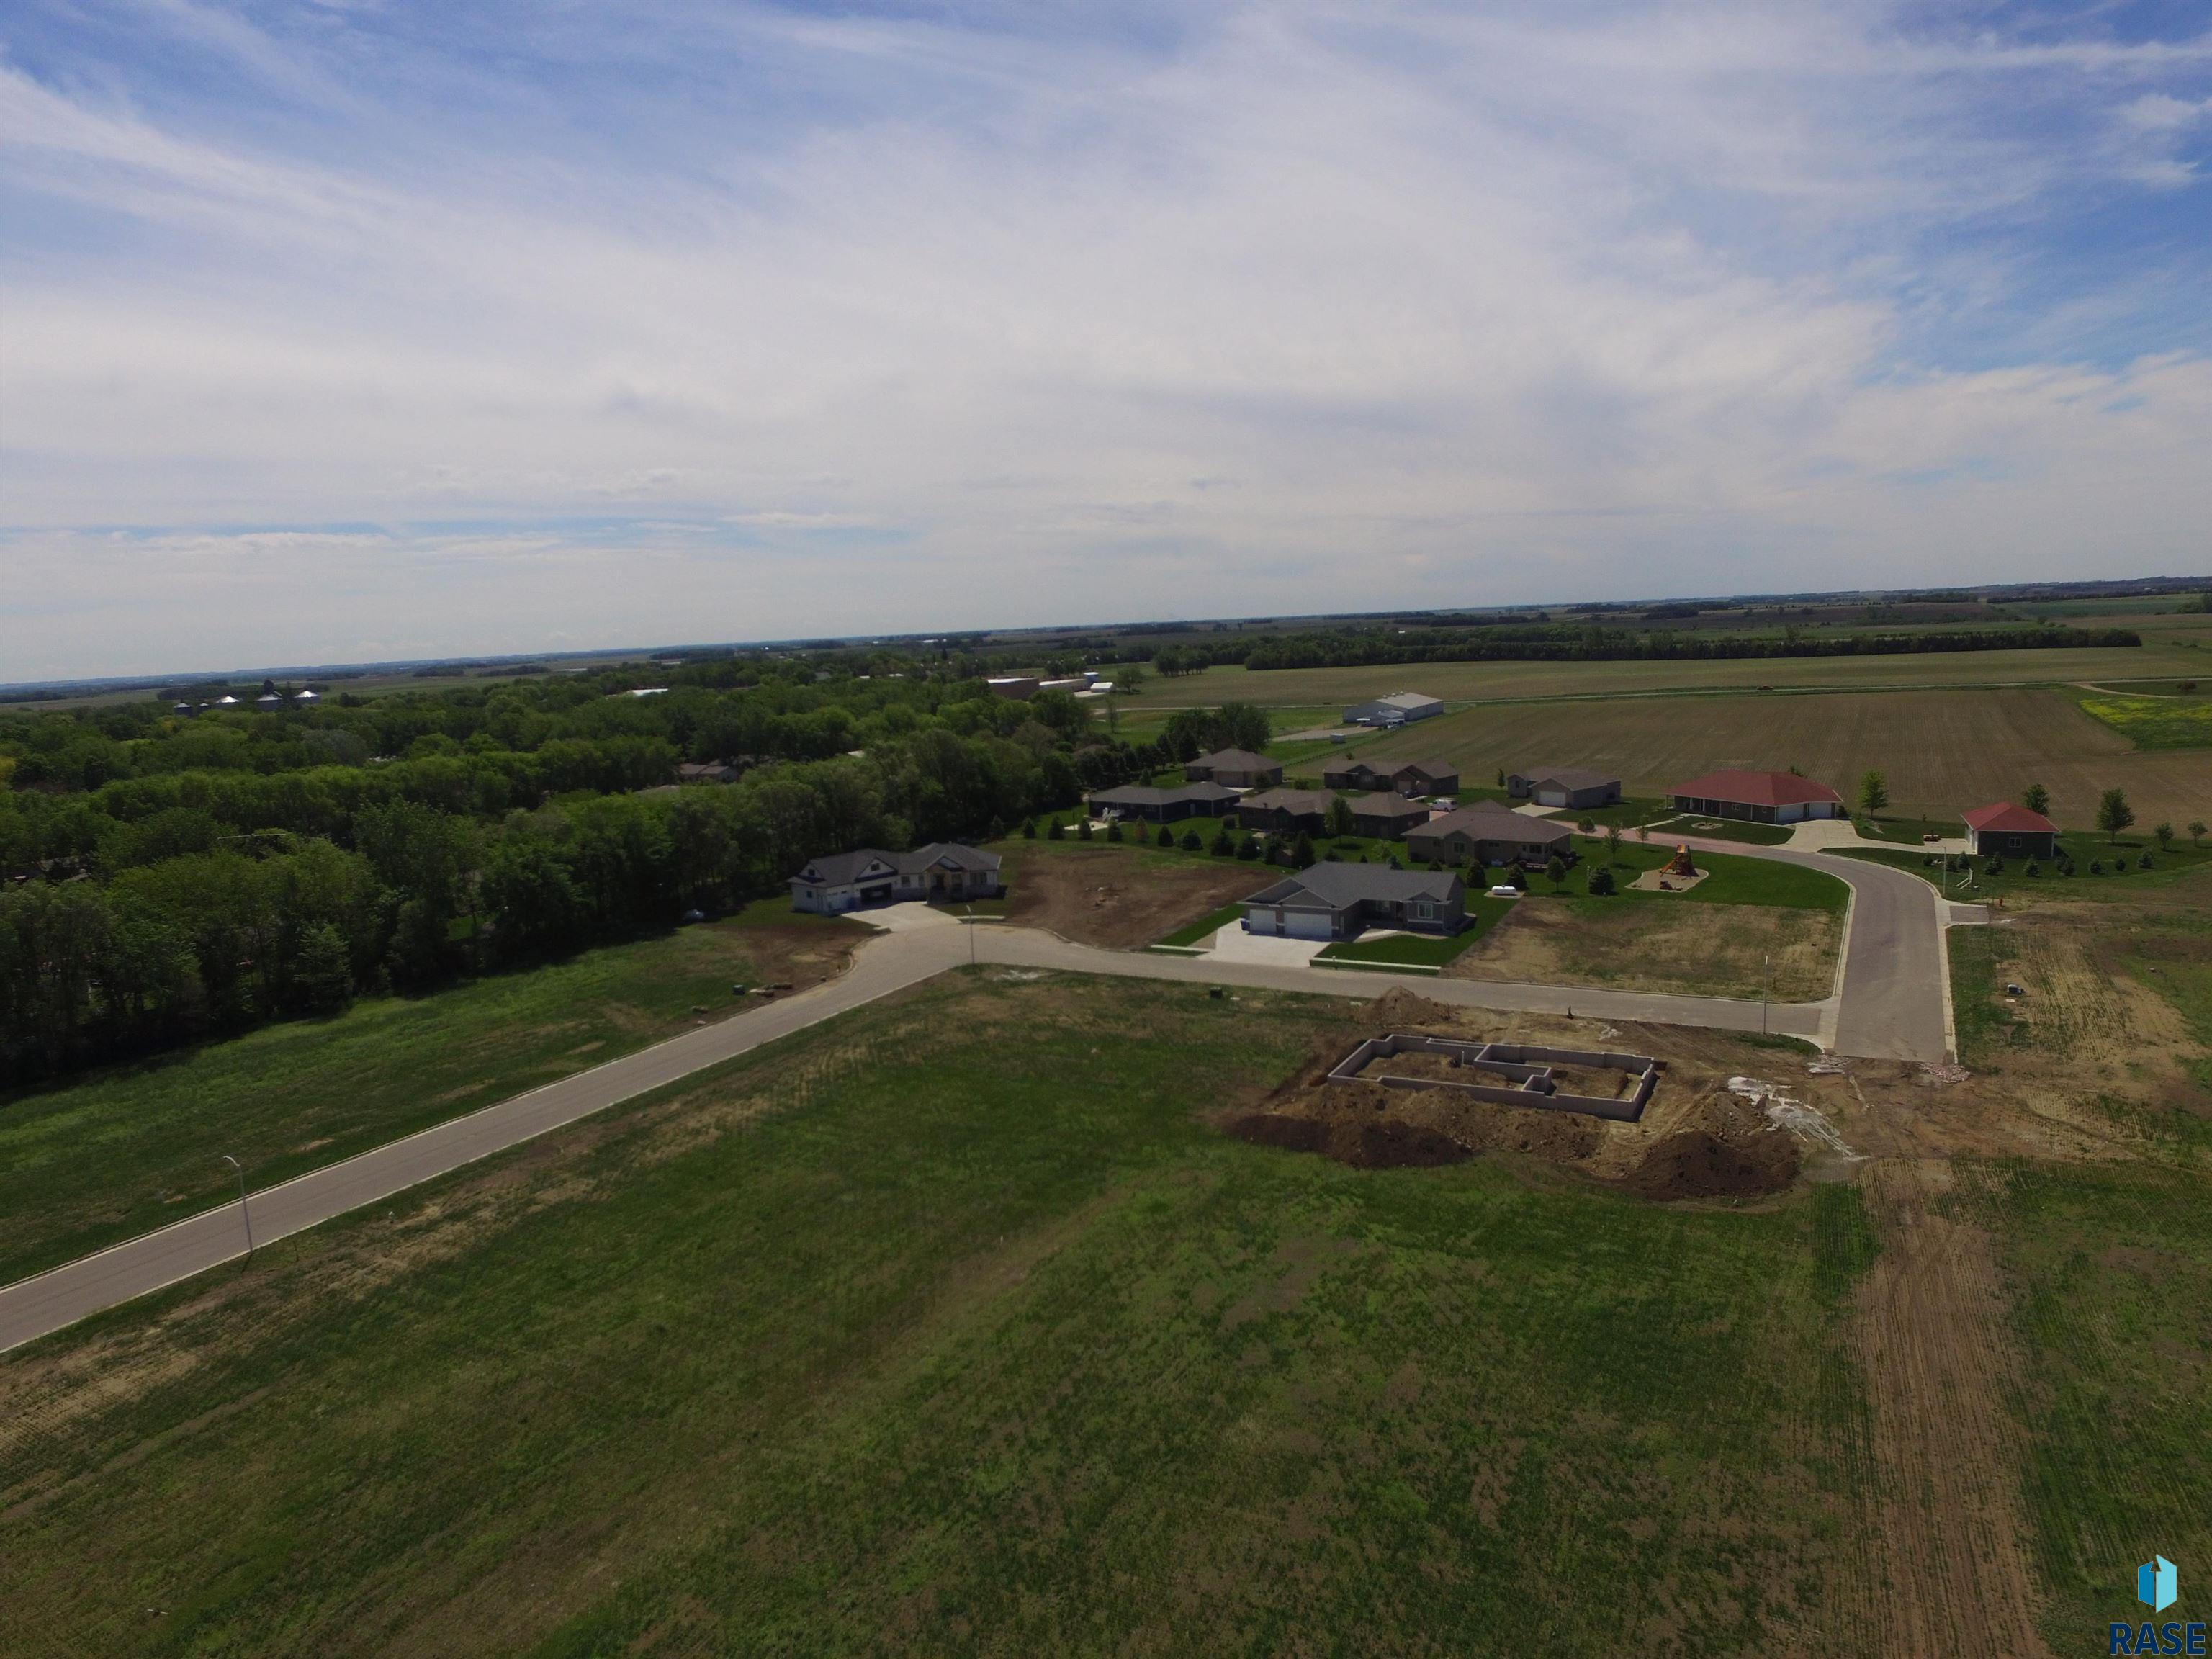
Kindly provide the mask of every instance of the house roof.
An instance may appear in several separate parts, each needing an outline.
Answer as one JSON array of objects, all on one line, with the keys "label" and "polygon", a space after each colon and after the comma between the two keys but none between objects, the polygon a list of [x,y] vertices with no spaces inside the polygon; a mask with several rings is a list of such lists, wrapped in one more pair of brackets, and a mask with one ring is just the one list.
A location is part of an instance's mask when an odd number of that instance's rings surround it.
[{"label": "house roof", "polygon": [[880,862],[890,872],[910,875],[937,866],[994,872],[1000,867],[1000,856],[957,843],[932,843],[908,852],[898,853],[873,848],[860,848],[845,853],[823,855],[809,860],[799,877],[814,884],[837,886],[856,880],[872,864]]},{"label": "house roof", "polygon": [[1514,811],[1495,801],[1481,801],[1429,821],[1422,833],[1439,837],[1462,831],[1475,840],[1506,840],[1551,845],[1571,841],[1572,833],[1566,826]]},{"label": "house roof", "polygon": [[1219,769],[1243,771],[1280,770],[1280,763],[1252,751],[1232,748],[1199,757],[1189,764]]},{"label": "house roof", "polygon": [[1394,776],[1409,770],[1417,770],[1428,776],[1456,775],[1460,769],[1455,764],[1439,759],[1388,761],[1381,763]]},{"label": "house roof", "polygon": [[1969,811],[1963,815],[1966,824],[1978,832],[2057,835],[2057,826],[2043,815],[2011,803],[2000,803]]},{"label": "house roof", "polygon": [[1532,769],[1518,775],[1535,785],[1552,783],[1569,790],[1578,790],[1618,785],[1620,781],[1617,775],[1584,769],[1552,767]]},{"label": "house roof", "polygon": [[1279,908],[1341,909],[1364,901],[1448,900],[1462,887],[1458,875],[1449,872],[1401,871],[1375,865],[1322,862],[1271,886],[1241,902]]},{"label": "house roof", "polygon": [[1754,805],[1778,806],[1813,803],[1840,803],[1841,796],[1826,785],[1790,773],[1730,769],[1711,773],[1671,787],[1669,794],[1727,801]]},{"label": "house roof", "polygon": [[1138,785],[1121,786],[1091,793],[1086,799],[1092,805],[1121,806],[1148,805],[1159,806],[1187,800],[1213,802],[1240,798],[1237,791],[1207,780],[1165,787]]},{"label": "house roof", "polygon": [[1407,710],[1440,703],[1442,700],[1426,694],[1408,691],[1382,695],[1354,707],[1387,707]]},{"label": "house roof", "polygon": [[1352,811],[1357,815],[1425,817],[1429,809],[1419,802],[1393,792],[1383,791],[1368,793],[1351,799],[1349,804]]},{"label": "house roof", "polygon": [[1294,815],[1325,814],[1333,804],[1334,797],[1329,792],[1275,788],[1244,796],[1241,803],[1243,808],[1287,811]]}]

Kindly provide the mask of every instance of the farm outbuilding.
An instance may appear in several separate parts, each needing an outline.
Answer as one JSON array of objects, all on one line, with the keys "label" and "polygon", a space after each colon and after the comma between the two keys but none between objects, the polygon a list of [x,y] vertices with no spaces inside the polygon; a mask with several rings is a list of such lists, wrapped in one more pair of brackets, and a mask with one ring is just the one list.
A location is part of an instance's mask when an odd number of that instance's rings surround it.
[{"label": "farm outbuilding", "polygon": [[1389,694],[1344,709],[1342,718],[1346,723],[1388,728],[1443,714],[1445,706],[1440,698],[1411,691]]}]

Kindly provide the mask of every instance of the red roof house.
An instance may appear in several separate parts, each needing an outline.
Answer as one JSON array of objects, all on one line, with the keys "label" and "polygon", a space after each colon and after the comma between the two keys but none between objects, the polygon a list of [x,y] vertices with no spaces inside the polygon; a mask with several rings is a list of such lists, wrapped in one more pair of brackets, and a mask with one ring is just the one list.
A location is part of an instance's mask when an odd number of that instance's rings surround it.
[{"label": "red roof house", "polygon": [[1964,816],[1970,848],[1976,853],[2015,854],[2025,856],[2055,857],[2058,830],[2046,817],[2014,804],[2000,803],[1969,811]]},{"label": "red roof house", "polygon": [[1713,772],[1671,787],[1668,793],[1677,811],[1763,823],[1788,823],[1808,819],[1846,817],[1841,797],[1827,786],[1795,774],[1732,769]]}]

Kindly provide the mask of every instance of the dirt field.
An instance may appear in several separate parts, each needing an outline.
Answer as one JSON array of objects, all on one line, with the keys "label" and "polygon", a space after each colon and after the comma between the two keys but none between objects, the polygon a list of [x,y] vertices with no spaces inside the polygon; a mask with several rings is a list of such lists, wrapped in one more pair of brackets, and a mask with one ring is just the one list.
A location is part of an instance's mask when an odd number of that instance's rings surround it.
[{"label": "dirt field", "polygon": [[1156,853],[1124,846],[1053,847],[1014,842],[1000,846],[1008,859],[1009,921],[1048,930],[1075,942],[1119,949],[1135,949],[1267,886],[1275,876],[1256,865],[1194,854]]},{"label": "dirt field", "polygon": [[2123,735],[2084,714],[2069,690],[1968,690],[1834,695],[1660,698],[1516,706],[1510,719],[1485,708],[1446,715],[1357,748],[1362,759],[1431,757],[1458,763],[1468,781],[1488,783],[1499,768],[1512,769],[1534,759],[1618,773],[1629,795],[1662,795],[1670,785],[1718,767],[1798,768],[1850,796],[1864,770],[1883,770],[1894,810],[1903,816],[1946,816],[2017,795],[2031,781],[2051,790],[2053,817],[2065,828],[2091,828],[2102,790],[2124,787],[2142,825],[2212,819],[2212,755],[2203,750],[2137,751]]},{"label": "dirt field", "polygon": [[1517,903],[1493,931],[1445,968],[1446,976],[1505,982],[1561,984],[1747,998],[1760,995],[1764,960],[1772,957],[1771,995],[1779,1001],[1820,1000],[1832,991],[1841,933],[1840,918],[1821,912],[1764,906],[1534,899]]}]

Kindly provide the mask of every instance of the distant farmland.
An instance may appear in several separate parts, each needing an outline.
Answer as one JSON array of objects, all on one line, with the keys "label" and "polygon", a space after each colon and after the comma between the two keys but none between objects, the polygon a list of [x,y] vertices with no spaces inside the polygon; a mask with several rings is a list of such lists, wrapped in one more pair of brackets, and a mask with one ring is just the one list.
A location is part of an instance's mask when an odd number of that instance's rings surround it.
[{"label": "distant farmland", "polygon": [[1498,770],[1534,763],[1584,766],[1620,773],[1630,794],[1656,795],[1680,780],[1726,765],[1799,769],[1850,796],[1865,769],[1882,770],[1893,806],[1908,813],[1948,814],[2017,795],[2031,781],[2051,789],[2057,819],[2070,826],[2090,826],[2101,790],[2117,786],[2127,791],[2141,826],[2212,817],[2212,760],[2203,750],[2144,752],[2081,710],[2074,696],[2056,690],[1964,690],[1811,696],[1723,696],[1524,703],[1477,707],[1349,748],[1367,757],[1428,756],[1457,763],[1468,785],[1488,784]]}]

